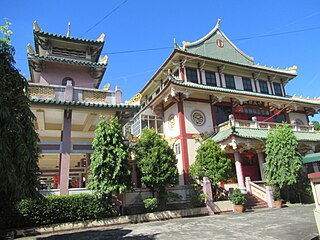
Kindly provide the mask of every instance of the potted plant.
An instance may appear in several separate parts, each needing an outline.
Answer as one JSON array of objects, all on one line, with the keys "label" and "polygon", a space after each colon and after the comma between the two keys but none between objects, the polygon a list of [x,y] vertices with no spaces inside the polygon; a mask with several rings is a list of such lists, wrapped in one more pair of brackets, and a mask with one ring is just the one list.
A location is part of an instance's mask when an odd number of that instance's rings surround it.
[{"label": "potted plant", "polygon": [[236,212],[240,212],[238,213],[244,212],[244,204],[245,204],[247,200],[245,196],[241,193],[240,189],[235,189],[232,193],[230,197],[231,202],[235,205],[235,208]]},{"label": "potted plant", "polygon": [[276,208],[281,208],[282,206],[282,201],[280,191],[281,190],[277,187],[273,187],[273,195],[274,203]]}]

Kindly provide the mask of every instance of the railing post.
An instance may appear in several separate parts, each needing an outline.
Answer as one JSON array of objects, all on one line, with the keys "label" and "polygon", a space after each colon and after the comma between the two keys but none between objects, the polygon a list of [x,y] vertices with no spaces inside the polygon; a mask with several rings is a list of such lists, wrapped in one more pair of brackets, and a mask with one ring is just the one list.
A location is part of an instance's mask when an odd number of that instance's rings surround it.
[{"label": "railing post", "polygon": [[251,193],[251,189],[250,184],[251,180],[250,177],[245,177],[245,181],[246,189],[247,192]]},{"label": "railing post", "polygon": [[212,197],[212,188],[210,180],[209,181],[208,177],[203,177],[203,192],[206,196],[206,200],[205,201],[207,209],[209,214],[214,214],[213,195]]},{"label": "railing post", "polygon": [[258,126],[258,122],[256,116],[254,116],[253,115],[252,120],[254,123],[255,128],[256,128],[260,127]]},{"label": "railing post", "polygon": [[271,186],[266,186],[266,193],[267,203],[269,208],[273,208],[274,206],[274,201],[273,197],[272,188]]},{"label": "railing post", "polygon": [[72,83],[71,81],[67,81],[67,83],[64,94],[64,100],[67,101],[72,101],[73,99],[73,88]]}]

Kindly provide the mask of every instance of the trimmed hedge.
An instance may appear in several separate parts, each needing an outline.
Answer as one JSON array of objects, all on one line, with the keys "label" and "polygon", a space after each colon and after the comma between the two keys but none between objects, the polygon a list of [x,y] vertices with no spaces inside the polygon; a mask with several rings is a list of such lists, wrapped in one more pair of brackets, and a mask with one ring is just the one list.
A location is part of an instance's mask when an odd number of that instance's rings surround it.
[{"label": "trimmed hedge", "polygon": [[17,205],[17,210],[20,214],[23,219],[23,227],[28,226],[36,226],[59,223],[68,222],[81,221],[91,219],[99,219],[105,217],[110,216],[111,208],[111,201],[102,201],[98,199],[95,195],[85,194],[80,194],[76,195],[50,196],[43,197],[36,199],[25,199],[20,201]]}]

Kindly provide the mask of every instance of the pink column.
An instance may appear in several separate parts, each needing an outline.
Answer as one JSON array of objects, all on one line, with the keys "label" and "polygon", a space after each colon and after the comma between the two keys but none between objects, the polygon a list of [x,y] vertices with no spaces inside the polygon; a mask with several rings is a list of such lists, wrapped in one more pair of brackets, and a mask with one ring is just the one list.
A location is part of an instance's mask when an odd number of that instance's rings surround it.
[{"label": "pink column", "polygon": [[88,154],[87,152],[86,157],[86,171],[85,178],[86,176],[85,186],[87,186],[88,182],[88,180],[90,168],[91,161],[89,152]]},{"label": "pink column", "polygon": [[240,190],[244,192],[245,190],[244,178],[243,175],[241,163],[241,157],[239,152],[237,151],[235,152],[234,153],[235,164],[237,177],[238,183],[238,187],[239,185]]},{"label": "pink column", "polygon": [[212,189],[210,179],[209,181],[208,177],[203,177],[203,192],[206,196],[207,197],[205,203],[206,201],[206,204],[208,211],[209,214],[214,214],[214,207],[213,202]]},{"label": "pink column", "polygon": [[263,166],[263,164],[265,160],[264,153],[261,151],[257,151],[259,165],[261,177],[261,180],[265,181],[265,172]]},{"label": "pink column", "polygon": [[64,111],[64,120],[62,138],[62,153],[60,159],[60,195],[69,193],[68,189],[69,183],[69,176],[70,162],[71,142],[71,128],[72,110],[68,109]]}]

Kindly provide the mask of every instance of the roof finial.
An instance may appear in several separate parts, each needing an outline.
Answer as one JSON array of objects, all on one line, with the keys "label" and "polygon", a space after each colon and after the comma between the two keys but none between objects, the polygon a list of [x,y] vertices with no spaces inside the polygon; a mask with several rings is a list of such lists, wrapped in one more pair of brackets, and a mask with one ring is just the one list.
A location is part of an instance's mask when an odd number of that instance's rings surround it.
[{"label": "roof finial", "polygon": [[219,27],[221,20],[219,17],[216,24],[217,29],[218,27],[219,29]]},{"label": "roof finial", "polygon": [[66,36],[69,37],[70,37],[70,20],[68,23],[68,28]]},{"label": "roof finial", "polygon": [[37,21],[34,21],[33,26],[33,30],[36,31],[41,31],[41,29],[38,24]]},{"label": "roof finial", "polygon": [[97,40],[97,41],[102,42],[104,42],[105,35],[106,34],[102,33]]}]

